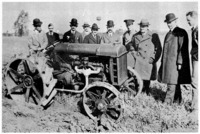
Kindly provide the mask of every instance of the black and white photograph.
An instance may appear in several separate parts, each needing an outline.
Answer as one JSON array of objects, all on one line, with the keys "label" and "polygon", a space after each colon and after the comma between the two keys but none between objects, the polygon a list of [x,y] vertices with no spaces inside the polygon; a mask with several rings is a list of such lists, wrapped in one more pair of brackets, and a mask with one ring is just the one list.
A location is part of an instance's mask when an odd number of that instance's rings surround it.
[{"label": "black and white photograph", "polygon": [[1,125],[2,133],[178,133],[197,133],[199,130],[198,105],[199,107],[198,82],[198,29],[199,1],[156,1],[46,1],[42,2],[26,1],[1,2],[2,12],[2,36],[1,54],[2,64],[2,90],[1,94],[2,110],[2,121]]}]

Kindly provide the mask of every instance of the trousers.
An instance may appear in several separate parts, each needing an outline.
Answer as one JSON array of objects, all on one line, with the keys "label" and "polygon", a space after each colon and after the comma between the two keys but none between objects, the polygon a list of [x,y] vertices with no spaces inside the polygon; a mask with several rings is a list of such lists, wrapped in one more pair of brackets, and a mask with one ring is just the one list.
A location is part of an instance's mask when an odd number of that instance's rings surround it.
[{"label": "trousers", "polygon": [[194,109],[198,109],[198,61],[192,60],[192,75],[191,80],[192,80],[191,84],[193,89],[192,90],[193,92],[191,93],[193,93],[192,106]]},{"label": "trousers", "polygon": [[182,100],[182,98],[180,84],[175,85],[177,84],[167,84],[167,91],[166,96],[164,101],[166,101],[164,102],[170,105],[175,102],[176,102],[180,104]]},{"label": "trousers", "polygon": [[149,90],[150,86],[150,80],[143,80],[143,87],[142,91],[146,93],[148,96],[150,93],[150,88]]}]

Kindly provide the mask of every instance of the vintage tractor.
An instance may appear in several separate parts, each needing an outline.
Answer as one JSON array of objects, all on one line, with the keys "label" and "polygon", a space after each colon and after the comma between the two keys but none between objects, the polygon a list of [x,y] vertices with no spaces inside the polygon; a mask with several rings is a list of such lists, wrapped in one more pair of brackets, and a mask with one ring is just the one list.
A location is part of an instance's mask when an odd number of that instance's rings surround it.
[{"label": "vintage tractor", "polygon": [[91,119],[98,120],[100,119],[102,115],[106,115],[106,117],[118,120],[121,114],[123,108],[121,102],[120,96],[123,95],[129,97],[137,97],[141,92],[143,83],[138,73],[130,66],[126,65],[132,62],[128,57],[131,57],[124,46],[120,44],[89,44],[67,43],[57,43],[53,50],[49,59],[43,57],[39,58],[37,62],[34,61],[32,57],[24,58],[17,58],[9,63],[6,68],[4,81],[6,86],[7,96],[9,96],[16,101],[33,102],[46,107],[50,105],[57,91],[62,92],[81,93],[83,97],[82,101],[84,109],[87,114]]}]

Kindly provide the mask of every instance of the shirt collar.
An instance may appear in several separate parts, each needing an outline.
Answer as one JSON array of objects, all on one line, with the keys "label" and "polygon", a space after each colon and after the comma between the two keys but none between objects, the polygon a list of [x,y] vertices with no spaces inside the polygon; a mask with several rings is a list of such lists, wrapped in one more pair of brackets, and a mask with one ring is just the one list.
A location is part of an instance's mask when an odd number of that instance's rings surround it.
[{"label": "shirt collar", "polygon": [[40,32],[35,29],[33,30],[36,34],[41,33],[42,33],[42,29]]},{"label": "shirt collar", "polygon": [[72,31],[71,29],[71,33],[74,34],[76,33],[76,31]]},{"label": "shirt collar", "polygon": [[177,26],[174,27],[174,28],[170,30],[170,32],[174,32],[173,31]]},{"label": "shirt collar", "polygon": [[91,33],[93,37],[96,37],[98,35],[94,35],[93,33]]},{"label": "shirt collar", "polygon": [[49,35],[53,35],[53,32],[49,32]]}]

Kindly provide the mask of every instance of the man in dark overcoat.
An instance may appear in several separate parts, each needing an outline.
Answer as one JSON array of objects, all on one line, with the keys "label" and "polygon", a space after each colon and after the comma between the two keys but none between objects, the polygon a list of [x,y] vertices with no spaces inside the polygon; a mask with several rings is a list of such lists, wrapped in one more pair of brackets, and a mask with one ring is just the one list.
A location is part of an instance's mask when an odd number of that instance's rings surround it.
[{"label": "man in dark overcoat", "polygon": [[159,59],[160,58],[162,49],[160,41],[158,34],[151,32],[148,28],[150,24],[149,23],[147,19],[142,19],[140,23],[139,22],[140,27],[140,31],[133,36],[132,39],[131,43],[128,44],[127,49],[131,54],[133,56],[133,60],[132,61],[133,67],[139,74],[143,80],[144,84],[144,86],[143,90],[145,90],[147,94],[149,94],[149,90],[150,80],[156,80],[157,76],[157,67],[156,63]]},{"label": "man in dark overcoat", "polygon": [[197,111],[198,109],[198,13],[195,11],[191,11],[187,13],[186,16],[188,24],[192,27],[192,42],[191,40],[192,46],[191,52],[192,68],[192,72],[191,81],[192,79],[191,83],[193,90],[192,107],[192,109]]},{"label": "man in dark overcoat", "polygon": [[89,35],[85,36],[83,43],[84,41],[84,43],[93,44],[100,44],[101,39],[97,32],[98,32],[98,28],[99,29],[97,24],[95,22],[92,26],[91,31],[92,31]]},{"label": "man in dark overcoat", "polygon": [[70,27],[72,28],[63,35],[63,41],[62,39],[63,42],[76,43],[82,43],[83,39],[81,33],[80,33],[75,29],[78,27],[78,23],[77,19],[73,18],[70,23]]},{"label": "man in dark overcoat", "polygon": [[163,53],[161,61],[161,66],[159,72],[159,80],[162,82],[167,84],[167,91],[166,96],[164,101],[168,104],[172,104],[174,102],[181,103],[182,99],[181,93],[180,84],[188,84],[191,82],[190,73],[189,53],[188,46],[188,37],[187,32],[183,29],[178,27],[176,21],[177,19],[174,13],[170,13],[166,15],[165,23],[166,22],[168,27],[170,30],[167,34],[164,40],[164,44]]}]

